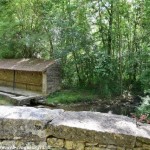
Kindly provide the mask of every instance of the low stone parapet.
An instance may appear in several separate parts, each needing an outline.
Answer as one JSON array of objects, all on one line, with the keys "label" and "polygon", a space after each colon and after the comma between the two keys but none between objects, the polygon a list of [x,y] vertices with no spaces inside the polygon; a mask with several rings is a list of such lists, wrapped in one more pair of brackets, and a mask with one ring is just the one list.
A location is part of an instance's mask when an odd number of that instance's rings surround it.
[{"label": "low stone parapet", "polygon": [[21,149],[29,149],[29,150],[33,149],[37,150],[40,149],[46,150],[50,149],[55,150],[150,150],[150,125],[142,124],[137,123],[136,120],[129,118],[129,117],[110,114],[101,113],[97,112],[77,112],[65,111],[60,109],[56,110],[53,110],[41,108],[24,107],[6,106],[0,106],[0,149]]}]

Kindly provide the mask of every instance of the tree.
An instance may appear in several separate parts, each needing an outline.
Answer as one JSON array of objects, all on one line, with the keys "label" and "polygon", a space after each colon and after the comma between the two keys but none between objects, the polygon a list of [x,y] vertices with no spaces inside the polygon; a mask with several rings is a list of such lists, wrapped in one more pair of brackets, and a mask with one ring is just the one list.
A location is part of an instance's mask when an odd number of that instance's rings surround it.
[{"label": "tree", "polygon": [[0,3],[1,12],[0,15],[0,42],[1,46],[0,55],[1,58],[38,57],[46,59],[52,59],[61,58],[62,62],[63,78],[63,82],[64,86],[70,86],[90,88],[94,88],[98,90],[100,94],[109,97],[115,95],[122,94],[124,90],[139,91],[143,91],[145,89],[149,89],[148,79],[149,67],[149,43],[150,41],[149,36],[150,4],[149,0],[136,0],[132,1],[126,0],[95,0],[91,1],[87,0],[63,0],[59,1],[53,0],[50,1],[46,0],[12,0],[7,1],[3,0]]}]

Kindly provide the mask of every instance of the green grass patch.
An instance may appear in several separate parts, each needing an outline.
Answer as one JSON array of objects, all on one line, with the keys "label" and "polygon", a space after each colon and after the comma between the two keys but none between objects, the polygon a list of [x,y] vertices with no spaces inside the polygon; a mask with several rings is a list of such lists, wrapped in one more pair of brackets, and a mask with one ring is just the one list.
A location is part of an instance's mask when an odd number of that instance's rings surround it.
[{"label": "green grass patch", "polygon": [[55,93],[50,95],[47,99],[48,103],[52,103],[57,104],[59,103],[64,104],[76,103],[83,102],[89,102],[94,100],[97,99],[98,96],[93,92],[92,91],[82,90],[61,90],[63,91],[55,92]]},{"label": "green grass patch", "polygon": [[10,100],[1,96],[0,97],[0,105],[13,105],[10,101]]}]

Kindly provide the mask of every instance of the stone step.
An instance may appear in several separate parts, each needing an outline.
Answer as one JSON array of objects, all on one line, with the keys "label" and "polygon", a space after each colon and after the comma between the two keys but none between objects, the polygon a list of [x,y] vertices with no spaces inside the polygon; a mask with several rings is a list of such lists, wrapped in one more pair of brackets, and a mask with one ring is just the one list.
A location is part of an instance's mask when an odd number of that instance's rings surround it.
[{"label": "stone step", "polygon": [[6,97],[10,98],[11,97],[15,96],[18,97],[16,95],[4,92],[1,92],[0,90],[0,95]]},{"label": "stone step", "polygon": [[27,96],[23,95],[18,95],[14,94],[10,93],[12,94],[9,93],[0,91],[0,95],[5,97],[11,100],[11,101],[14,105],[21,106],[26,105],[30,105],[31,101],[34,102],[32,101],[36,101],[41,100],[42,97],[37,95],[36,97],[35,95],[33,96],[25,95]]},{"label": "stone step", "polygon": [[21,106],[26,105],[30,105],[31,98],[30,97],[22,96],[16,96],[18,97],[14,96],[10,98],[14,100],[12,101],[14,101],[16,105]]}]

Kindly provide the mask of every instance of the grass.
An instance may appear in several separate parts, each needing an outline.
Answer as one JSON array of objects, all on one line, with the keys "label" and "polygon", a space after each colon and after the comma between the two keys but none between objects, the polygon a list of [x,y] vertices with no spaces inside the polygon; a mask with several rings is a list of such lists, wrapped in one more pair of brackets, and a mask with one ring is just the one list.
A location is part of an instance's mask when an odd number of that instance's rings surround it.
[{"label": "grass", "polygon": [[81,102],[89,102],[95,100],[98,96],[93,92],[89,90],[61,90],[63,91],[56,92],[48,97],[47,99],[48,103],[52,103],[57,104],[59,103],[64,104],[76,103]]},{"label": "grass", "polygon": [[6,106],[10,105],[13,105],[8,99],[1,96],[0,97],[0,105],[8,105]]}]

